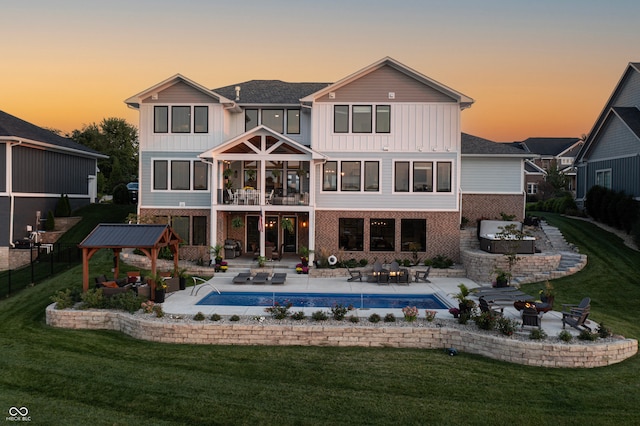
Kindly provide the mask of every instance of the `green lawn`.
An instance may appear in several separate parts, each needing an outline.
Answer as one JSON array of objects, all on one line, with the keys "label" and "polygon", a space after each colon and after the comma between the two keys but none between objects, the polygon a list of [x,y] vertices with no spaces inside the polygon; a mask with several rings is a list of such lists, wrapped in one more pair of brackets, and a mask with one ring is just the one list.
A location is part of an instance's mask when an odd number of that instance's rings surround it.
[{"label": "green lawn", "polygon": [[[464,353],[452,358],[443,351],[317,347],[259,347],[171,345],[138,341],[116,332],[75,331],[50,328],[44,322],[44,310],[55,290],[80,285],[81,266],[0,302],[0,410],[7,415],[10,406],[27,406],[33,424],[157,424],[311,424],[453,424],[528,424],[532,425],[637,424],[640,420],[636,407],[640,396],[640,363],[637,356],[614,366],[589,370],[545,369],[508,364]],[[635,314],[637,310],[629,301],[640,300],[639,254],[624,247],[619,239],[588,224],[550,215],[549,221],[558,226],[590,257],[587,269],[571,277],[555,281],[558,303],[574,302],[587,295],[593,298],[594,320],[603,321],[617,333],[636,338],[640,333]],[[110,267],[110,254],[104,250],[92,258],[91,270]],[[530,284],[527,289],[534,292],[541,284]]]}]

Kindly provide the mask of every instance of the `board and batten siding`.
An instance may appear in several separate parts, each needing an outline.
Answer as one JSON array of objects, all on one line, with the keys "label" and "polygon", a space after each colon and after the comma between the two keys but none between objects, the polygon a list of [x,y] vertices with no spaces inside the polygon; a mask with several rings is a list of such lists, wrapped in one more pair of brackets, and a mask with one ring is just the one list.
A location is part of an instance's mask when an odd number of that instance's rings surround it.
[{"label": "board and batten siding", "polygon": [[[152,190],[153,186],[153,178],[152,174],[153,166],[153,160],[196,160],[198,156],[188,152],[154,152],[142,152],[140,160],[141,163],[140,192],[141,207],[147,208],[152,207],[179,208],[210,208],[211,204],[211,182],[208,183],[208,190],[190,191],[180,191],[168,190],[156,191]],[[184,206],[180,206],[180,202],[184,202]],[[193,177],[193,169],[191,169],[191,174]],[[210,177],[210,171],[206,174]]]},{"label": "board and batten siding", "polygon": [[521,194],[524,190],[524,183],[523,160],[520,158],[512,158],[504,159],[480,157],[463,157],[461,161],[461,193],[468,193],[515,194]]},{"label": "board and batten siding", "polygon": [[178,105],[201,106],[208,106],[209,126],[209,132],[205,134],[203,133],[193,133],[193,121],[191,124],[192,133],[171,133],[171,124],[169,121],[169,133],[154,133],[154,105],[144,104],[140,106],[140,134],[139,143],[141,151],[151,151],[194,152],[200,153],[218,145],[224,141],[226,136],[225,128],[223,107],[219,104],[204,104],[192,102],[193,103],[169,104],[165,104],[170,107]]},{"label": "board and batten siding", "polygon": [[[458,183],[457,179],[458,171],[456,153],[436,154],[425,153],[418,155],[414,153],[406,153],[393,155],[377,153],[363,152],[356,156],[352,154],[334,152],[325,154],[329,156],[328,161],[380,161],[380,192],[330,191],[322,191],[322,164],[315,166],[316,177],[314,190],[316,195],[315,200],[315,209],[320,210],[366,210],[429,211],[456,211],[458,207]],[[452,192],[448,193],[429,192],[413,193],[393,193],[394,182],[393,173],[395,161],[431,161],[435,163],[439,161],[448,161],[452,163]]]},{"label": "board and batten siding", "polygon": [[322,152],[329,151],[357,152],[370,151],[381,151],[387,147],[389,152],[398,151],[405,151],[424,152],[431,151],[442,152],[447,150],[458,151],[460,145],[459,108],[458,104],[446,104],[442,103],[432,104],[391,104],[391,126],[390,133],[333,133],[333,108],[336,104],[324,103],[315,104],[313,108],[313,126],[312,130],[313,148]]},{"label": "board and batten siding", "polygon": [[23,145],[12,147],[12,173],[13,191],[20,193],[83,195],[88,195],[88,176],[96,174],[96,159],[72,155],[63,153],[30,148]]},{"label": "board and batten siding", "polygon": [[[626,194],[631,195],[635,198],[640,198],[640,155],[635,155],[622,158],[602,160],[600,161],[590,161],[586,166],[586,178],[587,180],[586,191],[596,183],[596,173],[601,170],[611,170],[611,183],[613,191],[624,191]],[[584,181],[578,181],[579,188],[583,188]],[[583,195],[581,190],[580,195],[586,196],[586,192]]]},{"label": "board and batten siding", "polygon": [[8,193],[7,184],[7,180],[6,171],[9,170],[7,160],[7,143],[0,143],[0,164],[3,164],[2,172],[0,172],[0,193]]}]

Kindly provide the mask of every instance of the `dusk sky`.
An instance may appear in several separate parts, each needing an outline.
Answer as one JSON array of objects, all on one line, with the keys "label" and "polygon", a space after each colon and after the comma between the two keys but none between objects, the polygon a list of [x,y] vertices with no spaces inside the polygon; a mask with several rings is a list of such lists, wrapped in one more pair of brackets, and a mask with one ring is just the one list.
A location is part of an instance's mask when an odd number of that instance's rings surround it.
[{"label": "dusk sky", "polygon": [[297,0],[244,1],[184,0],[180,2],[160,0],[115,0],[100,2],[81,0],[27,0],[3,2],[0,14],[0,33],[3,64],[0,74],[0,109],[34,124],[69,132],[108,117],[120,117],[137,126],[139,113],[126,107],[123,100],[179,72],[210,89],[253,79],[278,79],[291,82],[334,82],[388,55],[413,69],[476,100],[474,106],[462,112],[462,131],[496,141],[512,141],[535,137],[579,137],[589,131],[629,62],[640,61],[640,2],[636,0],[481,0],[448,1],[414,0]]}]

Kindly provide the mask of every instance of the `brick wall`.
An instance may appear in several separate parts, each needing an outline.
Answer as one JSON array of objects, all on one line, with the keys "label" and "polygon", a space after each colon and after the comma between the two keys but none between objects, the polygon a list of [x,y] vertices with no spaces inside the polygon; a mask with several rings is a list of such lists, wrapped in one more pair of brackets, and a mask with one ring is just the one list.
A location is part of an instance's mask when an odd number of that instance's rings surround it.
[{"label": "brick wall", "polygon": [[[167,218],[175,216],[186,216],[190,218],[189,231],[193,234],[193,221],[190,219],[194,216],[203,216],[207,217],[207,223],[210,224],[210,212],[207,210],[182,208],[184,209],[141,209],[140,212],[141,223],[149,223],[146,219],[153,217],[159,217],[155,223],[164,224],[170,223]],[[203,252],[207,256],[202,259],[208,262],[208,246],[215,245],[209,242],[209,231],[207,230],[206,238],[207,238],[206,250],[203,250],[203,246],[182,245],[179,249],[179,253],[180,259],[195,261],[203,257]],[[186,241],[192,241],[192,235],[182,236]]]},{"label": "brick wall", "polygon": [[156,342],[188,344],[312,346],[349,346],[442,349],[453,347],[460,351],[477,354],[501,361],[532,366],[564,368],[592,368],[610,365],[620,362],[636,354],[638,349],[638,342],[634,339],[622,339],[604,343],[576,344],[522,341],[505,337],[443,327],[376,327],[344,325],[338,326],[284,324],[280,325],[242,324],[231,324],[203,322],[197,324],[184,322],[171,323],[137,318],[125,312],[98,310],[56,310],[53,303],[46,308],[46,321],[49,326],[73,329],[103,329],[120,331],[134,338]]},{"label": "brick wall", "polygon": [[[378,260],[387,264],[395,259],[412,259],[412,252],[400,252],[401,244],[400,232],[401,228],[401,219],[425,219],[427,228],[427,253],[419,253],[420,258],[430,258],[440,254],[447,256],[458,263],[460,257],[459,248],[459,214],[455,212],[405,212],[383,211],[372,212],[368,211],[316,211],[316,238],[315,249],[316,253],[324,252],[338,256],[340,254],[346,259],[354,258],[358,260],[365,258],[371,263]],[[380,252],[368,250],[370,237],[369,224],[372,218],[377,219],[395,219],[395,225],[396,233],[395,238],[395,252]],[[364,218],[364,251],[351,251],[340,253],[339,246],[339,231],[338,224],[340,218]]]}]

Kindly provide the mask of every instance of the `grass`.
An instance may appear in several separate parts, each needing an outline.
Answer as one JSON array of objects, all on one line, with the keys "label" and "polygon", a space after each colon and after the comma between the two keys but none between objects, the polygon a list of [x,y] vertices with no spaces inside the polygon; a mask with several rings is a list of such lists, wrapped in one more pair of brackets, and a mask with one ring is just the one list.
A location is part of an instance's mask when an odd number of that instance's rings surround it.
[{"label": "grass", "polygon": [[[117,332],[52,329],[44,323],[44,310],[55,290],[80,286],[81,267],[75,268],[0,302],[0,409],[7,413],[10,406],[27,406],[33,423],[114,425],[213,424],[479,424],[617,424],[638,422],[636,406],[640,395],[640,364],[637,356],[618,365],[595,369],[545,369],[508,364],[464,353],[451,358],[444,351],[318,347],[262,347],[174,345],[138,341]],[[632,337],[639,336],[633,301],[639,300],[637,267],[640,255],[622,246],[620,240],[580,222],[551,215],[547,220],[565,230],[569,240],[576,242],[590,257],[587,269],[571,277],[554,281],[558,303],[573,302],[586,295],[592,296],[595,320],[604,319],[614,331]],[[111,267],[109,253],[103,250],[92,258],[91,271]],[[527,290],[534,291],[543,284],[530,284]]]}]

